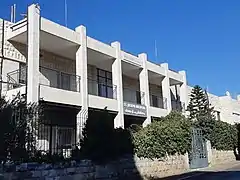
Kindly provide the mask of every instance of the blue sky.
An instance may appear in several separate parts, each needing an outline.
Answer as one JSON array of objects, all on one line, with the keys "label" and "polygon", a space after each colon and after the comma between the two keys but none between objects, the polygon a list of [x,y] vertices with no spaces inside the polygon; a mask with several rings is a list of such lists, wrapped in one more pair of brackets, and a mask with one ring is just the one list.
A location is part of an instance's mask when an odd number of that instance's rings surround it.
[{"label": "blue sky", "polygon": [[[236,0],[226,1],[228,0],[67,0],[68,4],[68,27],[73,28],[81,24],[86,26],[88,35],[104,42],[109,43],[113,41],[120,41],[123,49],[134,54],[146,52],[149,59],[157,63],[168,62],[171,69],[178,70],[186,70],[187,74],[188,84],[193,85],[198,84],[203,87],[208,87],[209,91],[218,95],[223,95],[228,89],[234,97],[240,92],[240,11],[240,1]],[[26,12],[26,6],[34,2],[39,2],[41,6],[41,15],[61,24],[64,24],[64,0],[1,0],[0,5],[0,17],[10,19],[10,4],[17,3],[17,14]],[[158,59],[155,58],[154,47],[155,40],[157,41]]]}]

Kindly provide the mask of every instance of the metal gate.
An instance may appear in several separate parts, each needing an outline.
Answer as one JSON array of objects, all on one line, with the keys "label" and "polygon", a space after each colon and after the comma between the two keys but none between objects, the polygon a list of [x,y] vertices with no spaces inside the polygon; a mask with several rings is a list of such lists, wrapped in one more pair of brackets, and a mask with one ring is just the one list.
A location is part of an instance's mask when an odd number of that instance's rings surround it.
[{"label": "metal gate", "polygon": [[192,148],[190,153],[189,154],[189,160],[190,168],[193,169],[206,167],[208,166],[208,162],[207,151],[206,141],[203,136],[202,131],[201,129],[193,129],[192,132]]}]

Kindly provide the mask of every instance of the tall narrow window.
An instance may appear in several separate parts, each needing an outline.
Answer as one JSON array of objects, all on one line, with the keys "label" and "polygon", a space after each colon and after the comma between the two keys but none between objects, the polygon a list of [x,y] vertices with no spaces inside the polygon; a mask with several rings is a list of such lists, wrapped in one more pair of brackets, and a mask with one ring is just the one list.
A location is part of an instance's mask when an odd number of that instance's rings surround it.
[{"label": "tall narrow window", "polygon": [[220,112],[219,111],[215,111],[216,113],[216,120],[220,120],[219,121],[221,120],[220,116]]},{"label": "tall narrow window", "polygon": [[113,92],[112,77],[112,73],[104,70],[98,69],[97,68],[97,73],[98,89],[98,95],[102,97],[111,98],[113,98]]},{"label": "tall narrow window", "polygon": [[26,64],[24,63],[19,63],[19,83],[21,84],[25,84],[26,82]]},{"label": "tall narrow window", "polygon": [[137,104],[141,104],[141,92],[140,91],[136,91],[136,102]]},{"label": "tall narrow window", "polygon": [[158,104],[158,97],[154,95],[152,95],[152,103],[153,107],[159,107]]}]

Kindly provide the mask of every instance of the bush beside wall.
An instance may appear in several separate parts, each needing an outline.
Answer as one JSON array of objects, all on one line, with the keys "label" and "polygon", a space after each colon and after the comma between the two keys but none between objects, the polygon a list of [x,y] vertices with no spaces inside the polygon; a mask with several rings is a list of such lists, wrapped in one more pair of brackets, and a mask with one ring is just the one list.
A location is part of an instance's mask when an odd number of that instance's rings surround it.
[{"label": "bush beside wall", "polygon": [[160,159],[166,157],[166,155],[184,154],[190,150],[191,144],[191,125],[190,121],[181,114],[177,112],[172,112],[167,116],[154,121],[146,127],[140,130],[133,134],[134,140],[133,139],[136,155],[139,157],[154,159],[155,158]]},{"label": "bush beside wall", "polygon": [[232,125],[222,121],[215,121],[215,122],[210,138],[212,139],[210,139],[212,147],[213,148],[217,150],[227,151],[231,150],[232,152],[237,145],[238,137],[237,133],[238,134],[237,130],[236,125]]}]

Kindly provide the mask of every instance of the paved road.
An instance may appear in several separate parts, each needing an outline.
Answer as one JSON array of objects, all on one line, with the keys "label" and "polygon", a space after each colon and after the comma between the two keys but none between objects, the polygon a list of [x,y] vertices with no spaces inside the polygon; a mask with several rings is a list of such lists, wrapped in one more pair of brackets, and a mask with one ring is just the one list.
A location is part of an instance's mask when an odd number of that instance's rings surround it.
[{"label": "paved road", "polygon": [[182,175],[172,177],[162,178],[158,179],[161,180],[161,179],[164,180],[240,180],[240,165],[238,165],[233,167],[222,171],[216,171],[218,170],[213,171],[193,172]]}]

